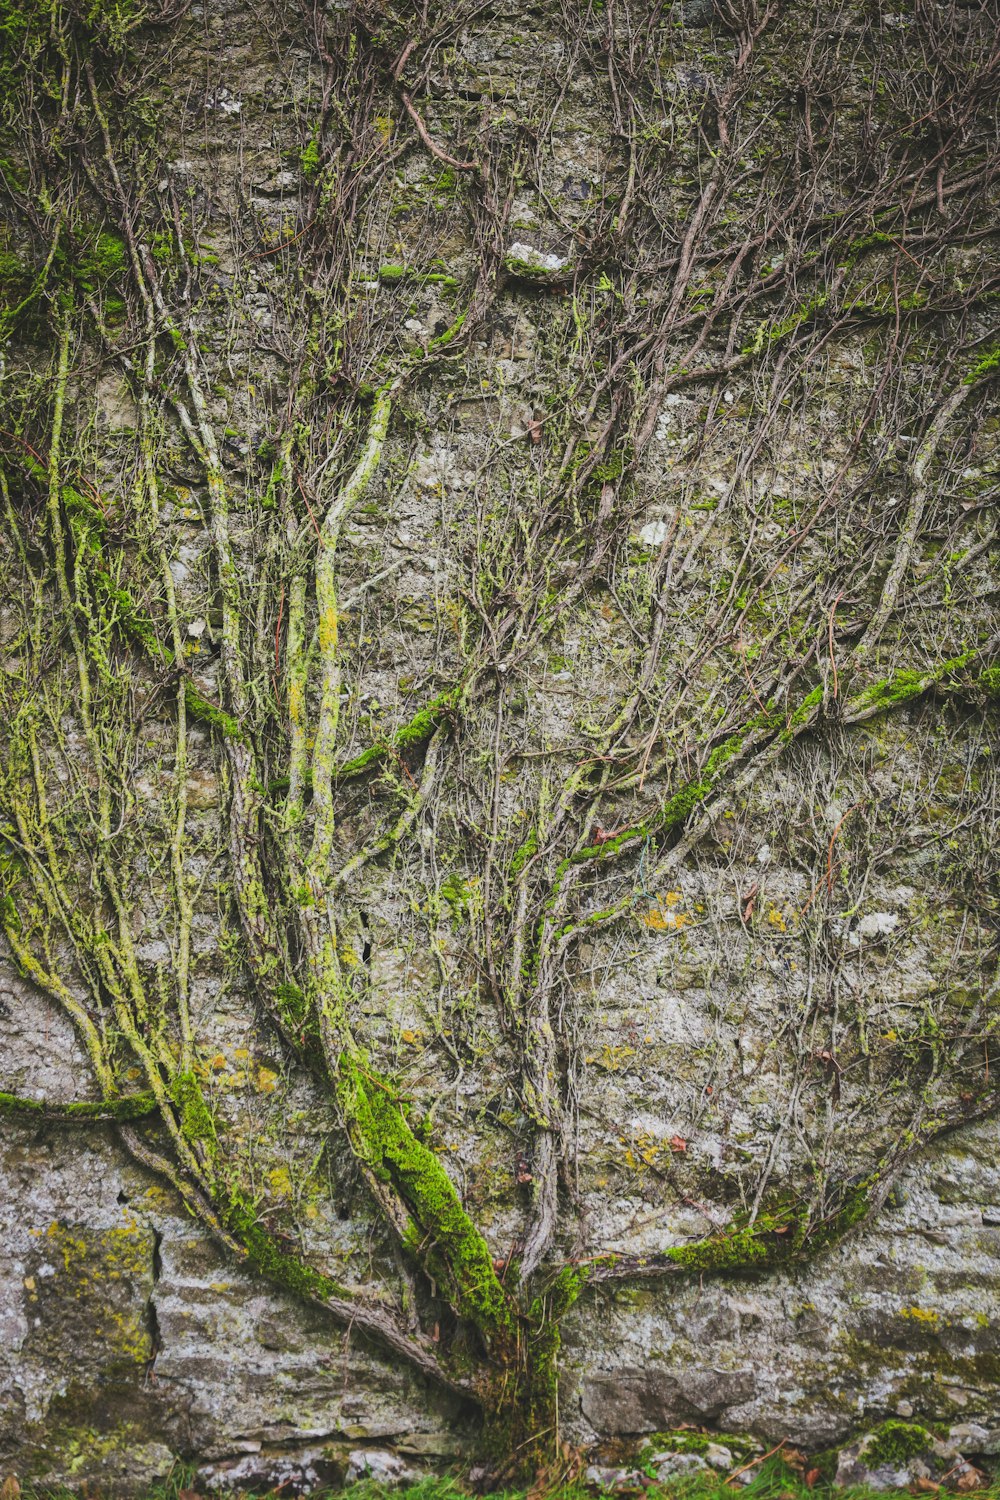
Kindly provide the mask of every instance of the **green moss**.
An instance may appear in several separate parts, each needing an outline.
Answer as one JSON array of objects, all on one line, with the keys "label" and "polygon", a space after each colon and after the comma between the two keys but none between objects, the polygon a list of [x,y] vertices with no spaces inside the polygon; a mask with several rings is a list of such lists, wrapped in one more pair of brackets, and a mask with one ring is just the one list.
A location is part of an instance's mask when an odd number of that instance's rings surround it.
[{"label": "green moss", "polygon": [[204,697],[191,681],[186,681],[184,688],[185,702],[189,710],[197,717],[214,728],[225,737],[243,741],[245,736],[238,723],[233,717]]},{"label": "green moss", "polygon": [[654,1452],[660,1449],[678,1453],[704,1454],[713,1440],[706,1434],[683,1430],[675,1430],[656,1434],[645,1444],[645,1450]]},{"label": "green moss", "polygon": [[238,1192],[230,1192],[223,1216],[227,1228],[243,1246],[255,1267],[271,1281],[303,1299],[323,1302],[351,1297],[349,1289],[303,1262],[300,1258],[287,1253],[261,1223],[256,1207]]},{"label": "green moss", "polygon": [[733,1230],[690,1245],[673,1247],[665,1253],[667,1258],[690,1271],[714,1273],[742,1271],[768,1266],[780,1252],[764,1237],[779,1228],[787,1231],[787,1226],[760,1219],[751,1226]]},{"label": "green moss", "polygon": [[436,195],[433,201],[435,207],[443,207],[446,201],[457,196],[459,192],[460,182],[458,173],[450,165],[446,165],[437,177],[432,185],[432,194]]},{"label": "green moss", "polygon": [[550,269],[518,256],[506,255],[504,259],[504,266],[508,273],[514,277],[538,284],[558,283],[567,279],[567,268],[563,267]]},{"label": "green moss", "polygon": [[902,669],[891,677],[873,685],[862,693],[857,701],[859,707],[888,707],[903,703],[922,692],[926,684],[926,679],[923,673],[912,669]]},{"label": "green moss", "polygon": [[[644,838],[674,830],[685,823],[695,808],[706,800],[716,788],[730,762],[739,756],[748,738],[754,735],[778,733],[782,743],[790,743],[798,731],[810,726],[823,702],[823,687],[814,687],[787,717],[770,706],[711,750],[701,775],[680,787],[650,819],[621,830],[615,837],[582,849],[562,862],[556,874],[556,891],[566,870],[574,864],[613,857],[626,846]],[[970,650],[935,667],[922,670],[904,669],[862,691],[850,704],[851,712],[885,711],[898,707],[936,686],[946,685],[950,677],[976,660],[978,652]],[[1000,690],[1000,668],[988,668],[978,678],[978,686],[992,697]]]},{"label": "green moss", "polygon": [[442,882],[440,888],[440,895],[449,908],[453,917],[457,919],[467,919],[476,910],[478,880],[468,881],[460,872],[450,872]]},{"label": "green moss", "polygon": [[86,1121],[126,1121],[141,1118],[156,1111],[157,1103],[151,1094],[139,1094],[111,1100],[62,1103],[27,1098],[0,1091],[0,1113],[23,1115],[57,1123],[71,1123]]},{"label": "green moss", "polygon": [[32,269],[15,254],[8,251],[0,252],[0,296],[7,305],[20,302],[29,293],[33,280]]},{"label": "green moss", "polygon": [[125,270],[127,259],[126,247],[123,241],[117,236],[102,231],[97,234],[84,253],[80,256],[74,269],[75,278],[85,291],[94,292],[99,290]]},{"label": "green moss", "polygon": [[343,1055],[337,1085],[339,1098],[352,1132],[356,1153],[380,1179],[392,1185],[406,1203],[413,1219],[406,1235],[410,1250],[421,1252],[421,1259],[435,1266],[459,1315],[471,1321],[488,1344],[509,1345],[514,1333],[514,1315],[508,1298],[497,1277],[488,1245],[464,1210],[451,1179],[433,1151],[415,1137],[406,1119],[398,1097],[389,1083],[366,1070],[359,1057]]},{"label": "green moss", "polygon": [[[386,755],[424,743],[445,719],[458,700],[458,689],[453,689],[436,697],[395,732],[376,742],[358,755],[341,765],[337,773],[338,779],[342,780],[360,774]],[[282,782],[274,782],[272,786],[280,786]]]},{"label": "green moss", "polygon": [[453,288],[458,287],[459,283],[458,279],[444,272],[434,271],[425,271],[400,265],[388,264],[379,267],[378,276],[381,281],[390,285],[405,283],[416,285],[434,285]]},{"label": "green moss", "polygon": [[[104,516],[95,503],[72,487],[64,486],[60,493],[68,514],[71,528],[78,545],[86,547],[92,561],[90,577],[94,592],[110,611],[111,623],[140,646],[150,656],[169,666],[174,664],[173,652],[159,641],[152,618],[120,584],[105,563],[98,533],[104,524]],[[184,684],[185,703],[189,712],[227,738],[243,740],[245,735],[234,718],[205,697],[189,679]],[[22,461],[35,478],[45,478],[45,470],[26,454]]]},{"label": "green moss", "polygon": [[689,1245],[674,1247],[665,1252],[665,1259],[692,1272],[722,1274],[759,1270],[819,1252],[837,1242],[865,1219],[871,1204],[871,1195],[878,1178],[870,1175],[844,1191],[838,1207],[824,1219],[812,1223],[808,1210],[791,1201],[774,1200],[752,1223],[732,1226],[723,1233]]},{"label": "green moss", "polygon": [[561,865],[557,877],[557,884],[565,870],[573,864],[615,856],[625,845],[656,833],[669,832],[683,824],[697,805],[707,799],[719,781],[727,765],[740,753],[748,736],[761,728],[770,729],[777,725],[780,716],[770,713],[754,717],[740,730],[729,736],[710,753],[700,777],[685,784],[665,802],[660,811],[644,822],[621,830],[615,837],[578,851]]},{"label": "green moss", "polygon": [[313,129],[307,142],[300,154],[300,165],[306,180],[310,182],[314,181],[319,171],[321,158],[320,141],[320,125],[316,124]]},{"label": "green moss", "polygon": [[[463,310],[455,320],[445,331],[429,340],[427,346],[427,354],[439,352],[453,342],[461,332],[467,316],[467,311]],[[419,359],[424,357],[423,351],[419,351],[415,358]]]},{"label": "green moss", "polygon": [[758,328],[754,339],[741,349],[742,356],[753,356],[759,354],[769,345],[784,338],[810,319],[826,304],[828,297],[826,290],[820,290],[801,307],[777,322],[762,322]]},{"label": "green moss", "polygon": [[300,1055],[307,1064],[314,1067],[319,1063],[321,1072],[325,1072],[319,1040],[319,1025],[314,1006],[307,995],[294,983],[284,982],[277,985],[275,992],[275,1009],[278,1020]]},{"label": "green moss", "polygon": [[593,468],[589,477],[591,481],[601,485],[608,483],[613,483],[621,479],[632,460],[634,455],[634,449],[632,443],[627,443],[624,448],[612,452]]},{"label": "green moss", "polygon": [[108,573],[101,571],[94,575],[95,591],[104,604],[110,608],[113,622],[151,655],[163,657],[165,653],[158,639],[150,616],[136,602],[127,590],[116,585]]},{"label": "green moss", "polygon": [[723,1432],[701,1432],[686,1428],[657,1432],[644,1440],[642,1453],[645,1458],[654,1453],[664,1451],[702,1455],[713,1445],[724,1445],[736,1458],[742,1458],[752,1453],[757,1445],[752,1438]]},{"label": "green moss", "polygon": [[533,827],[527,836],[512,857],[510,869],[513,876],[519,875],[527,863],[537,850],[537,832]]},{"label": "green moss", "polygon": [[932,1435],[923,1426],[890,1419],[874,1430],[864,1445],[861,1456],[870,1468],[877,1468],[883,1465],[902,1466],[912,1458],[930,1450],[933,1440]]},{"label": "green moss", "polygon": [[950,675],[966,667],[975,660],[978,653],[972,649],[937,666],[923,670],[901,669],[889,677],[863,690],[853,702],[851,707],[861,711],[872,709],[881,710],[899,706],[924,693],[931,687],[945,683]]},{"label": "green moss", "polygon": [[[61,497],[75,533],[83,540],[86,536],[87,529],[99,533],[103,531],[106,523],[104,513],[93,499],[83,494],[72,486],[64,486],[61,491]],[[99,556],[99,543],[96,549]]]},{"label": "green moss", "polygon": [[295,984],[286,982],[278,985],[275,992],[276,1002],[281,1015],[294,1026],[302,1025],[310,1012],[309,1003],[303,991]]},{"label": "green moss", "polygon": [[823,704],[823,688],[818,686],[808,694],[790,716],[783,734],[786,740],[790,740],[794,735],[795,731],[810,722],[816,710]]},{"label": "green moss", "polygon": [[216,1133],[213,1115],[204,1099],[198,1079],[192,1071],[178,1073],[171,1083],[170,1092],[172,1101],[179,1108],[181,1129],[188,1141],[214,1146]]},{"label": "green moss", "polygon": [[965,383],[970,385],[981,379],[1000,373],[1000,343],[989,350],[974,364],[965,377]]}]

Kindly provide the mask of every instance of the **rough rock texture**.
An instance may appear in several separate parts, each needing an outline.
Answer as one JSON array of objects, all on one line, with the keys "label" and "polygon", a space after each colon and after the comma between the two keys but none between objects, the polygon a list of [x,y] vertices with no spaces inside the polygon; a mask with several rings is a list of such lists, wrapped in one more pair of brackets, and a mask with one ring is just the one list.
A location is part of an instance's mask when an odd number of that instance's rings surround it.
[{"label": "rough rock texture", "polygon": [[[3,333],[5,550],[2,892],[0,1135],[0,1463],[35,1481],[139,1492],[181,1456],[217,1487],[311,1487],[369,1474],[392,1481],[477,1454],[482,1416],[451,1384],[480,1369],[493,1330],[469,1314],[381,1153],[366,1153],[338,1065],[347,1055],[377,1101],[397,1088],[409,1140],[429,1144],[479,1233],[500,1300],[518,1296],[518,1264],[538,1242],[518,1328],[555,1320],[560,1436],[583,1445],[690,1424],[826,1449],[893,1417],[943,1424],[963,1454],[1000,1454],[1000,1168],[996,1155],[997,787],[995,295],[995,81],[968,62],[992,22],[967,5],[802,7],[771,25],[755,5],[626,7],[608,41],[604,7],[471,8],[417,36],[376,7],[325,7],[338,69],[304,19],[214,0],[128,34],[138,125],[104,125],[130,172],[146,259],[101,278],[86,258],[116,199],[85,200],[106,145],[78,66],[81,154],[62,130],[85,211],[64,255],[84,268]],[[386,371],[403,371],[372,474],[338,526],[335,607],[305,606],[307,752],[315,754],[321,658],[337,664],[338,805],[322,902],[293,860],[316,814],[301,777],[293,815],[290,614],[295,578],[316,581],[315,535],[369,446]],[[347,1304],[384,1312],[445,1380],[319,1306],[334,1283]],[[136,1126],[51,1113],[158,1085],[163,1095]],[[221,582],[235,574],[248,675],[236,728]],[[268,889],[237,879],[239,807],[255,798]],[[866,162],[934,109],[927,135],[855,205]],[[52,479],[54,349],[69,339],[63,469]],[[318,949],[339,974],[337,1032],[302,976]],[[360,160],[391,158],[360,207],[337,196]],[[89,737],[76,664],[59,666],[75,620],[97,715]],[[274,1256],[323,1272],[325,1292],[281,1290]],[[8,260],[42,230],[12,187]],[[173,653],[143,656],[130,588]],[[91,1018],[114,1088],[98,1083],[74,1006]],[[148,448],[162,488],[155,518],[136,501]],[[105,552],[70,527],[94,490]],[[219,564],[218,488],[227,489],[235,563]],[[704,186],[736,138],[717,223]],[[189,437],[197,388],[222,457]],[[281,939],[255,957],[253,923],[277,912]],[[181,846],[189,921],[176,918],[175,844]],[[315,907],[337,912],[327,947],[316,940]],[[929,54],[952,70],[928,101]],[[947,114],[956,78],[971,91],[961,118]],[[190,686],[179,763],[177,682]],[[258,758],[240,783],[240,733]],[[104,825],[97,768],[114,786]],[[75,541],[52,542],[53,510]],[[150,376],[137,362],[152,322]]]},{"label": "rough rock texture", "polygon": [[[455,1407],[349,1340],[334,1338],[322,1316],[305,1314],[234,1269],[163,1191],[126,1163],[109,1127],[97,1127],[83,1141],[61,1127],[7,1124],[0,1159],[5,1187],[0,1266],[4,1440],[9,1454],[40,1440],[49,1457],[37,1459],[39,1476],[109,1474],[111,1458],[82,1456],[95,1431],[127,1448],[119,1463],[141,1478],[166,1463],[165,1452],[196,1453],[212,1463],[211,1478],[284,1475],[282,1464],[304,1464],[326,1479],[343,1477],[351,1443],[388,1441],[415,1460],[450,1461],[470,1445]],[[995,1415],[1000,1304],[1000,1190],[992,1124],[936,1149],[904,1176],[883,1225],[852,1240],[803,1273],[625,1293],[596,1290],[572,1317],[566,1336],[562,1404],[567,1433],[578,1441],[654,1432],[688,1422],[824,1449],[888,1414],[947,1423],[966,1453],[1000,1452]],[[49,1029],[49,1095],[58,1096],[58,1026]]]},{"label": "rough rock texture", "polygon": [[135,1490],[168,1472],[177,1454],[198,1455],[214,1485],[279,1484],[293,1472],[312,1484],[342,1480],[358,1440],[389,1440],[406,1454],[443,1461],[463,1451],[463,1425],[453,1403],[443,1402],[398,1368],[373,1358],[346,1337],[332,1337],[328,1321],[275,1296],[233,1267],[181,1214],[171,1196],[130,1167],[103,1126],[81,1141],[61,1130],[9,1129],[3,1144],[2,1365],[3,1448],[21,1474],[41,1482],[127,1481]]},{"label": "rough rock texture", "polygon": [[941,1483],[960,1489],[974,1489],[982,1486],[985,1476],[968,1463],[952,1443],[942,1441],[916,1424],[890,1422],[843,1448],[838,1458],[835,1482],[840,1488],[863,1484],[877,1490],[898,1489],[908,1485],[920,1487],[922,1482]]},{"label": "rough rock texture", "polygon": [[601,1350],[579,1383],[580,1435],[652,1432],[690,1421],[732,1431],[752,1430],[775,1442],[786,1436],[805,1450],[825,1449],[888,1414],[946,1423],[967,1452],[988,1452],[1000,1435],[994,1420],[998,1359],[1000,1223],[994,1128],[989,1125],[935,1150],[900,1180],[897,1205],[889,1210],[880,1229],[862,1234],[802,1274],[672,1290],[669,1299],[656,1292],[603,1300],[574,1315],[571,1348],[580,1368],[585,1370],[589,1349]]}]

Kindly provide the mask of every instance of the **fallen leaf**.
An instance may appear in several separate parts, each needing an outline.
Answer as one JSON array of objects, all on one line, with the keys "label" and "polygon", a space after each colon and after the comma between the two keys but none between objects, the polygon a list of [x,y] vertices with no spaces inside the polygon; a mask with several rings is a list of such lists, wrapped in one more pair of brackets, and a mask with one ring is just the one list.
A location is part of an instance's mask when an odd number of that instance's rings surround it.
[{"label": "fallen leaf", "polygon": [[0,1500],[19,1500],[21,1493],[21,1488],[17,1476],[13,1474],[8,1474],[0,1484]]},{"label": "fallen leaf", "polygon": [[958,1477],[955,1483],[955,1489],[961,1493],[967,1493],[985,1488],[987,1483],[985,1474],[976,1469],[971,1467]]},{"label": "fallen leaf", "polygon": [[804,1482],[809,1489],[812,1489],[820,1478],[820,1470],[817,1468],[810,1468],[804,1476]]},{"label": "fallen leaf", "polygon": [[917,1477],[909,1487],[912,1493],[938,1493],[941,1489],[940,1485],[929,1479],[922,1477]]},{"label": "fallen leaf", "polygon": [[599,825],[595,827],[593,838],[594,844],[602,844],[607,842],[627,831],[630,825],[625,824],[618,828],[608,830]]},{"label": "fallen leaf", "polygon": [[670,1137],[669,1143],[671,1150],[678,1153],[686,1152],[687,1148],[687,1140],[677,1135]]}]

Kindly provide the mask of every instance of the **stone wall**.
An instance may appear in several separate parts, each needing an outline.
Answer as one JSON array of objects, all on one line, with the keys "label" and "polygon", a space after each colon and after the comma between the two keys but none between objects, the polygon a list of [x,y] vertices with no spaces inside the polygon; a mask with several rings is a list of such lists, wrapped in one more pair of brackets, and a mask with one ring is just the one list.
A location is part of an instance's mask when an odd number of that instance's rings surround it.
[{"label": "stone wall", "polygon": [[[212,0],[131,33],[136,90],[149,134],[133,159],[138,223],[154,201],[195,236],[187,282],[163,283],[201,358],[231,501],[246,634],[277,665],[289,600],[258,526],[285,503],[308,531],[328,463],[354,450],[335,418],[347,383],[371,400],[365,340],[421,375],[398,398],[376,474],[339,536],[339,611],[345,654],[340,763],[382,744],[467,674],[512,617],[521,633],[476,702],[453,697],[431,740],[343,794],[337,824],[339,959],[350,975],[350,1023],[378,1077],[395,1079],[507,1285],[538,1216],[547,1128],[521,1051],[536,992],[504,1011],[517,897],[542,922],[580,851],[608,874],[575,897],[540,1021],[559,1095],[558,1223],[542,1266],[598,1267],[561,1323],[560,1435],[583,1447],[688,1423],[821,1450],[890,1415],[943,1424],[970,1453],[1000,1453],[1000,1171],[995,1156],[996,842],[996,405],[987,364],[996,257],[993,98],[983,84],[951,138],[959,163],[936,179],[934,142],[913,147],[926,166],[885,191],[907,211],[840,229],[878,121],[864,115],[876,74],[902,117],[931,22],[972,48],[980,25],[969,7],[794,7],[771,26],[755,7],[659,6],[635,14],[489,7],[426,38],[417,108],[391,75],[399,18],[326,7],[379,67],[374,137],[396,155],[357,216],[343,320],[322,325],[329,361],[341,328],[352,355],[309,385],[315,479],[267,478],[312,303],[290,291],[289,248],[308,238],[338,187],[309,157],[323,72],[309,20]],[[15,886],[0,994],[0,1193],[0,1464],[37,1483],[138,1490],[181,1458],[221,1485],[339,1482],[357,1448],[393,1448],[412,1469],[473,1462],[481,1436],[475,1406],[242,1263],[141,1153],[168,1140],[140,1123],[138,1151],[114,1121],[50,1118],[58,1105],[101,1098],[71,1011],[17,947],[35,912]],[[468,1350],[437,1285],[399,1251],[336,1101],[295,1051],[256,974],[233,888],[234,776],[216,720],[191,716],[185,738],[191,962],[187,987],[199,1086],[214,1123],[217,1182],[237,1183],[275,1243],[404,1319],[442,1352]],[[139,978],[147,997],[171,995],[179,960],[168,875],[177,781],[166,676],[139,663],[131,687],[120,861]],[[207,469],[167,401],[156,434],[163,539],[196,693],[229,707]],[[67,395],[70,421],[104,496],[127,497],[143,422],[133,309],[109,333],[82,324]],[[76,687],[38,709],[82,911],[101,906],[69,792],[94,787]],[[728,109],[742,133],[729,213],[696,248],[701,279],[658,347],[655,334],[714,155],[704,145]],[[583,763],[616,760],[602,734],[632,704],[620,782],[601,782],[531,888],[516,885],[528,840]],[[23,451],[55,343],[51,327],[7,330],[4,400]],[[13,601],[2,617],[14,780],[31,657],[18,572],[33,559],[10,542],[4,557]],[[113,1039],[113,1008],[68,938],[39,932],[36,952]],[[699,321],[747,233],[769,247],[738,310],[698,348]],[[837,145],[784,239],[766,227],[803,173],[805,120]],[[603,463],[556,516],[568,432]],[[118,581],[154,576],[149,534],[122,523]],[[454,358],[433,356],[470,286],[487,308]],[[635,199],[665,235],[616,244],[608,218]],[[775,283],[785,257],[815,276],[811,234],[838,247],[814,284]],[[645,47],[653,80],[625,129],[619,95]],[[29,535],[35,471],[5,460]],[[110,1040],[122,1092],[145,1086],[141,1068]],[[277,754],[262,824],[280,848]],[[3,836],[16,862],[29,836],[7,800]],[[477,153],[488,192],[469,200],[463,173]],[[802,82],[820,56],[834,102]],[[10,249],[25,254],[29,231],[11,210]],[[631,357],[599,340],[636,329]],[[173,1018],[148,1035],[181,1047]],[[142,389],[182,382],[181,361]]]}]

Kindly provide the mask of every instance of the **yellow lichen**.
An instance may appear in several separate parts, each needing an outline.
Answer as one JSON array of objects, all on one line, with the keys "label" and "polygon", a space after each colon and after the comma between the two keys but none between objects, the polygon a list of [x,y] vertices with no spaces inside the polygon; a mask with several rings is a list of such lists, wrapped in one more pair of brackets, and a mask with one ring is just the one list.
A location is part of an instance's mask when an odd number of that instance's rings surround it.
[{"label": "yellow lichen", "polygon": [[898,1313],[900,1317],[922,1323],[929,1326],[937,1326],[941,1320],[938,1312],[932,1309],[926,1309],[914,1305],[901,1308]]},{"label": "yellow lichen", "polygon": [[268,1174],[268,1181],[272,1191],[279,1196],[291,1196],[293,1188],[291,1175],[287,1167],[281,1166],[272,1169]]}]

